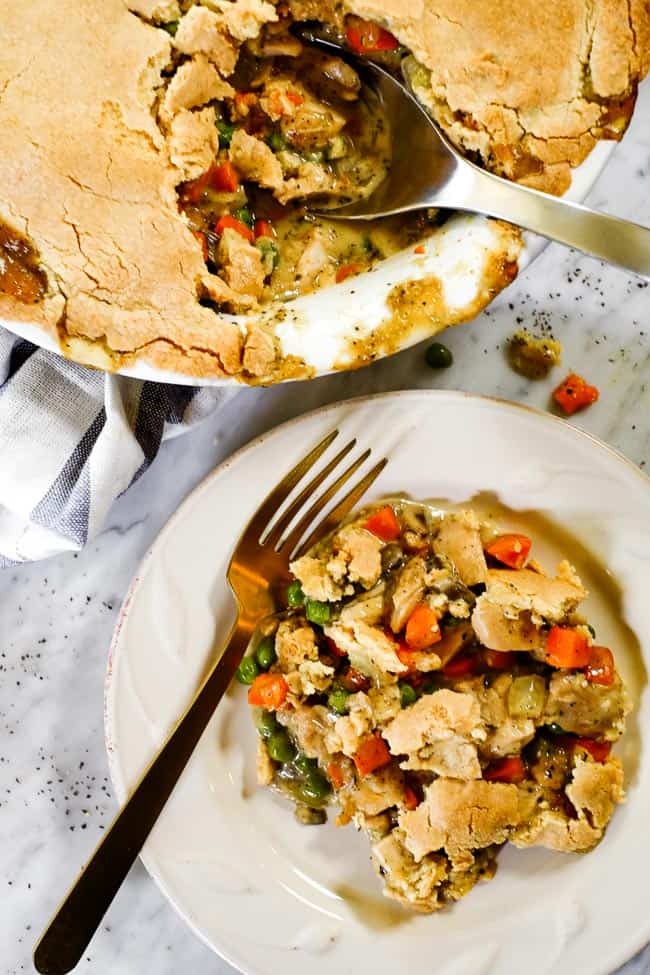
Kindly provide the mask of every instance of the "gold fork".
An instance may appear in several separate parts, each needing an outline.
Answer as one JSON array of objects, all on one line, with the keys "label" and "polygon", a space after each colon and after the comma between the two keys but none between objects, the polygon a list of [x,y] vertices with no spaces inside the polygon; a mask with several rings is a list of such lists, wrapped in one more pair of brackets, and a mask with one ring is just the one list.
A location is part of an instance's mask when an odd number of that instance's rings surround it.
[{"label": "gold fork", "polygon": [[288,579],[290,559],[304,553],[352,510],[388,463],[385,457],[352,487],[321,521],[316,520],[372,452],[367,449],[323,491],[302,515],[308,501],[356,445],[356,439],[349,442],[314,477],[274,521],[276,515],[297,485],[339,435],[336,429],[304,457],[265,498],[245,529],[232,556],[227,576],[238,605],[238,616],[224,648],[211,667],[191,703],[149,765],[110,828],[60,906],[34,950],[35,969],[45,975],[61,975],[75,968],[146,840],[243,657],[258,623],[275,610],[274,596],[279,581]]}]

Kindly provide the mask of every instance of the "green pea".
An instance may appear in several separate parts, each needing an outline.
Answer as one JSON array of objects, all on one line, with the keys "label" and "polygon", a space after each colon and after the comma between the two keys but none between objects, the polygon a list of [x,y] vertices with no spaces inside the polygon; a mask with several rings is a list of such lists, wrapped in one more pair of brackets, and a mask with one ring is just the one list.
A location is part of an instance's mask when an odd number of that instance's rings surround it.
[{"label": "green pea", "polygon": [[226,148],[230,146],[233,135],[236,130],[236,126],[228,123],[220,119],[215,122],[219,135],[219,147]]},{"label": "green pea", "polygon": [[260,672],[256,659],[252,656],[245,656],[242,660],[236,672],[236,678],[241,683],[251,685]]},{"label": "green pea", "polygon": [[275,649],[275,641],[273,637],[269,636],[262,639],[256,650],[255,655],[258,664],[261,670],[267,671],[277,659],[277,655]]},{"label": "green pea", "polygon": [[282,763],[291,762],[295,755],[295,749],[286,732],[281,730],[272,734],[267,740],[267,747],[268,753],[272,760]]},{"label": "green pea", "polygon": [[169,22],[161,24],[162,29],[172,36],[176,35],[179,25],[179,20],[174,20]]},{"label": "green pea", "polygon": [[299,753],[294,760],[294,765],[296,769],[304,774],[309,774],[318,770],[318,764],[316,759],[310,758],[303,753]]},{"label": "green pea", "polygon": [[321,800],[327,796],[331,791],[331,787],[329,783],[319,771],[313,771],[305,780],[302,784],[300,792],[308,800]]},{"label": "green pea", "polygon": [[270,738],[278,730],[279,726],[276,718],[273,712],[263,710],[259,715],[257,721],[257,728],[258,732],[262,738]]},{"label": "green pea", "polygon": [[453,362],[453,356],[451,351],[444,345],[438,342],[434,342],[427,348],[425,356],[427,364],[432,368],[437,369],[445,369],[450,367]]},{"label": "green pea", "polygon": [[289,585],[287,589],[287,603],[290,608],[298,608],[303,606],[305,601],[305,597],[299,580],[294,580]]},{"label": "green pea", "polygon": [[338,714],[341,715],[346,714],[348,710],[348,699],[350,694],[344,687],[335,687],[330,692],[328,696],[328,706]]},{"label": "green pea", "polygon": [[249,208],[247,207],[241,207],[234,211],[233,216],[242,223],[251,229],[253,225],[253,217]]},{"label": "green pea", "polygon": [[399,686],[401,705],[403,709],[413,704],[417,700],[418,696],[414,688],[408,683],[404,682],[400,682]]},{"label": "green pea", "polygon": [[280,132],[274,132],[267,138],[267,143],[274,152],[278,152],[284,150],[287,146],[287,142]]},{"label": "green pea", "polygon": [[305,605],[305,613],[307,620],[321,626],[329,622],[331,615],[331,608],[329,604],[315,600],[307,599]]}]

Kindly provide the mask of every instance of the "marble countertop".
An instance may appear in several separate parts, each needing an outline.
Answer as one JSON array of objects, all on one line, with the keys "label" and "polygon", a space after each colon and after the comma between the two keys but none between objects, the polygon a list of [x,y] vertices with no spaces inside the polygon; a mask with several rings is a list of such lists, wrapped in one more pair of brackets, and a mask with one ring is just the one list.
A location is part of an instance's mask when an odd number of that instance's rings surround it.
[{"label": "marble countertop", "polygon": [[[419,347],[354,374],[333,376],[310,383],[239,393],[222,411],[189,434],[166,443],[154,465],[116,505],[102,534],[81,553],[61,556],[42,563],[0,571],[0,878],[3,922],[0,928],[0,975],[31,971],[32,945],[75,874],[101,836],[115,811],[103,742],[103,684],[107,650],[120,604],[138,562],[170,514],[202,477],[240,445],[283,420],[335,399],[398,388],[457,388],[515,399],[547,409],[550,390],[569,369],[581,372],[601,388],[601,401],[575,420],[580,426],[611,443],[644,468],[650,453],[650,287],[639,280],[553,244],[474,322],[447,333],[443,339],[454,352],[454,365],[445,372],[430,371]],[[78,971],[117,975],[175,975],[178,971],[222,975],[233,971],[189,933],[138,863],[109,912]],[[650,86],[644,85],[631,129],[589,197],[589,204],[650,226]],[[531,384],[507,368],[503,350],[508,336],[523,325],[537,334],[552,332],[563,344],[563,364],[549,380]],[[650,975],[650,947],[625,966],[625,975]]]}]

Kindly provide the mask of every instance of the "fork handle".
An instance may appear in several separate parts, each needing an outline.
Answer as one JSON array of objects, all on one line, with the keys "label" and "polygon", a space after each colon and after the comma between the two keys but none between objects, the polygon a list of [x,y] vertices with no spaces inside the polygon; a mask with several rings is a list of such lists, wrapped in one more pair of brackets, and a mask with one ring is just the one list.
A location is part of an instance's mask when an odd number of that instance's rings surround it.
[{"label": "fork handle", "polygon": [[116,817],[109,831],[97,848],[57,911],[34,951],[34,963],[37,971],[46,975],[62,975],[72,970],[77,964],[145,842],[219,702],[229,685],[247,646],[250,635],[236,624],[230,634],[224,651],[212,666],[192,702],[142,776],[129,798]]},{"label": "fork handle", "polygon": [[503,219],[645,277],[650,279],[650,229],[622,219],[592,210],[584,206],[500,179],[473,166],[471,172],[464,170],[462,183],[449,185],[449,191],[454,197],[453,206]]}]

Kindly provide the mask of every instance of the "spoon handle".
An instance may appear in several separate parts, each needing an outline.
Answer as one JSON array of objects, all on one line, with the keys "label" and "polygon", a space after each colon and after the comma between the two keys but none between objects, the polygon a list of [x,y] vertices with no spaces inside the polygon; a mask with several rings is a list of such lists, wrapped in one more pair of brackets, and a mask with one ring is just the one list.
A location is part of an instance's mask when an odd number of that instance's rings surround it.
[{"label": "spoon handle", "polygon": [[462,199],[453,202],[456,207],[500,218],[650,279],[650,229],[610,215],[592,210],[584,206],[509,182],[473,167],[473,179],[464,181]]}]

